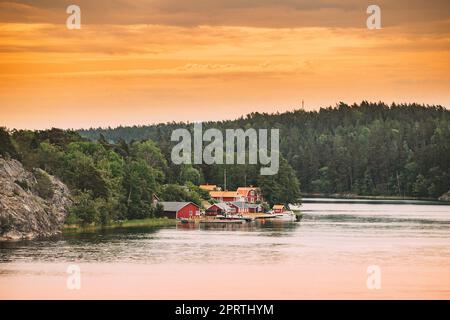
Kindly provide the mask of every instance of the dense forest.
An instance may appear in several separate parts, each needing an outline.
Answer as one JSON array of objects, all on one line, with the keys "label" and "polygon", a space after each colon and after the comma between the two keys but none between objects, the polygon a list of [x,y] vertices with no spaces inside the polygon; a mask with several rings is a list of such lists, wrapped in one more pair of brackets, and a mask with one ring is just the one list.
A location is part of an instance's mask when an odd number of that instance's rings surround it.
[{"label": "dense forest", "polygon": [[[162,207],[154,202],[155,197],[165,201],[190,201],[202,206],[203,200],[212,201],[208,193],[197,186],[206,181],[203,170],[210,176],[223,177],[225,168],[221,166],[206,168],[172,164],[166,149],[164,154],[156,142],[148,139],[128,142],[120,138],[115,142],[107,141],[101,134],[96,141],[92,141],[73,131],[57,129],[39,131],[19,130],[8,130],[0,127],[0,156],[20,160],[26,169],[40,168],[62,180],[70,188],[74,203],[66,220],[67,224],[107,224],[112,221],[158,217],[162,214]],[[263,193],[270,204],[277,202],[284,203],[293,202],[299,199],[299,185],[294,171],[285,160],[281,159],[279,174],[275,176],[256,178],[255,172],[259,172],[258,165],[244,166],[236,170],[231,166],[227,166],[230,181],[238,181],[236,175],[248,171],[250,176],[255,177],[254,183],[260,185]],[[53,193],[49,177],[44,175],[37,182],[38,194],[44,198],[51,198]],[[28,188],[17,181],[22,188]]]},{"label": "dense forest", "polygon": [[[154,196],[166,201],[191,201],[201,205],[202,200],[210,200],[209,195],[197,186],[203,182],[223,186],[225,170],[229,190],[246,185],[258,185],[269,204],[296,202],[300,196],[300,182],[302,192],[307,193],[407,196],[436,198],[450,189],[450,112],[441,106],[401,105],[363,102],[359,105],[340,104],[334,108],[324,108],[317,111],[298,110],[279,114],[253,113],[235,120],[203,123],[204,130],[214,127],[223,130],[230,128],[280,129],[280,168],[278,174],[271,176],[260,176],[259,165],[175,165],[170,160],[172,147],[178,142],[170,142],[171,132],[176,128],[194,129],[190,123],[172,123],[144,126],[93,129],[76,131],[56,129],[37,131],[0,129],[0,156],[18,159],[27,168],[40,168],[62,180],[72,191],[74,202],[68,222],[81,223],[107,223],[113,220],[136,219],[159,216],[162,207],[153,205]],[[45,179],[40,180],[41,195],[51,194]]]},{"label": "dense forest", "polygon": [[[291,112],[271,114],[255,112],[235,120],[202,123],[205,129],[213,127],[221,129],[232,128],[280,128],[280,147],[283,158],[282,165],[287,169],[293,168],[297,177],[301,182],[302,193],[350,193],[360,195],[410,196],[436,198],[450,189],[450,111],[440,106],[426,106],[414,104],[391,104],[362,102],[361,104],[349,105],[342,103],[333,108],[323,108],[318,111],[310,111],[298,110]],[[155,125],[81,130],[79,134],[92,140],[103,139],[110,142],[122,141],[122,143],[150,139],[156,142],[167,159],[170,154],[171,143],[170,138],[172,130],[179,127],[192,128],[189,123],[173,123]],[[258,184],[260,179],[255,171],[248,167],[234,166],[228,170],[228,180],[230,189],[243,184]],[[201,166],[197,168],[203,181],[219,184],[223,183],[222,171],[213,166]],[[281,177],[265,191],[279,199],[286,190],[277,190],[279,183],[287,183],[291,177]],[[177,175],[181,173],[175,168],[173,174]]]}]

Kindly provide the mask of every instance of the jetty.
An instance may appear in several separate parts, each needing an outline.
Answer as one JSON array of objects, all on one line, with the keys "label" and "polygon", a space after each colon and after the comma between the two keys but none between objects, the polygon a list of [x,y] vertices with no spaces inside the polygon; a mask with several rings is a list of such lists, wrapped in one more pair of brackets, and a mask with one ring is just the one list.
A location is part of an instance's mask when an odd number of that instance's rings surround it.
[{"label": "jetty", "polygon": [[204,224],[241,224],[245,222],[245,220],[241,219],[207,219],[203,220],[200,220],[199,223]]}]

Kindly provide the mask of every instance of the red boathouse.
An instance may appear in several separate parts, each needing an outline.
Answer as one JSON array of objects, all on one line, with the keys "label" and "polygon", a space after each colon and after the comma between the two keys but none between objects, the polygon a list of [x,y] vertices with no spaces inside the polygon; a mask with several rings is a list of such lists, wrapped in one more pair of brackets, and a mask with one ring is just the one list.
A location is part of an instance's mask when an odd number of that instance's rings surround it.
[{"label": "red boathouse", "polygon": [[164,211],[164,216],[174,219],[190,218],[194,218],[200,216],[200,210],[199,206],[191,202],[158,202],[163,205]]},{"label": "red boathouse", "polygon": [[283,213],[286,209],[284,205],[274,205],[273,208],[273,212],[276,213]]}]

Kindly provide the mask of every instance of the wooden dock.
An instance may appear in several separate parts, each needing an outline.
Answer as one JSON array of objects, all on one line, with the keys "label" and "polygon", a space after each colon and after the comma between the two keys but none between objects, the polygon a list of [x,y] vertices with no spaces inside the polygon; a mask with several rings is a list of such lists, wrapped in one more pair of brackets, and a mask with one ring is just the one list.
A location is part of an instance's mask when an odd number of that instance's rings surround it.
[{"label": "wooden dock", "polygon": [[199,222],[203,224],[241,224],[245,222],[245,220],[239,219],[208,219],[204,220],[200,220]]}]

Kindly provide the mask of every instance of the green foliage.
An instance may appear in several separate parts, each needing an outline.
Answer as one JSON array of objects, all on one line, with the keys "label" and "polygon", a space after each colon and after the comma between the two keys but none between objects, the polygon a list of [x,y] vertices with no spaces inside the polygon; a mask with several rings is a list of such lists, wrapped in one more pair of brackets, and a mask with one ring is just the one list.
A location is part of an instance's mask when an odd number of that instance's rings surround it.
[{"label": "green foliage", "polygon": [[85,192],[80,192],[74,199],[74,203],[70,210],[70,222],[76,221],[74,222],[84,225],[93,223],[99,221],[99,214],[91,191],[87,191]]},{"label": "green foliage", "polygon": [[75,224],[86,225],[96,223],[94,224],[107,225],[112,221],[116,221],[118,218],[118,201],[114,198],[107,200],[100,197],[96,199],[91,191],[87,191],[85,192],[79,192],[74,198],[74,203],[69,212],[69,216],[66,220],[66,224]]},{"label": "green foliage", "polygon": [[157,202],[154,210],[154,216],[157,217],[163,217],[164,212],[164,208],[162,204],[158,203]]},{"label": "green foliage", "polygon": [[[253,113],[233,121],[210,122],[204,124],[204,130],[212,127],[221,129],[252,128],[259,129],[280,128],[280,166],[278,174],[273,176],[259,176],[260,165],[175,165],[170,161],[171,149],[174,144],[170,140],[171,132],[177,128],[192,129],[192,125],[184,123],[172,123],[138,127],[119,127],[115,129],[91,129],[78,132],[56,129],[37,131],[0,129],[0,155],[19,158],[27,169],[40,168],[62,180],[71,190],[75,201],[67,221],[71,223],[95,224],[107,224],[113,221],[148,218],[161,215],[162,208],[153,205],[153,196],[157,195],[164,201],[191,201],[200,205],[203,199],[210,201],[208,193],[198,188],[197,184],[206,182],[224,187],[224,172],[227,172],[227,190],[233,190],[240,186],[251,185],[259,186],[270,204],[296,202],[300,195],[300,178],[303,192],[338,193],[354,193],[364,195],[387,195],[437,197],[450,190],[450,111],[438,106],[396,105],[388,106],[382,103],[363,102],[359,105],[340,104],[335,108],[329,108],[308,112],[301,110],[279,114]],[[38,188],[43,197],[51,197],[48,181],[44,176],[39,178]]]},{"label": "green foliage", "polygon": [[[105,141],[99,142],[92,142],[84,139],[70,131],[64,136],[64,131],[54,130],[47,131],[17,131],[13,132],[13,141],[17,146],[23,156],[23,162],[26,167],[31,168],[39,167],[58,177],[69,186],[75,196],[73,207],[67,221],[73,223],[92,224],[107,224],[112,221],[136,218],[150,217],[154,214],[151,205],[152,195],[156,193],[159,185],[163,182],[166,162],[157,148],[152,142],[135,143],[131,149],[126,143],[110,144]],[[39,179],[37,186],[39,193],[46,197],[50,196],[44,176]],[[149,163],[158,164],[155,168]]]},{"label": "green foliage", "polygon": [[35,156],[33,157],[34,163],[28,163],[28,166],[34,167],[38,167],[48,172],[52,171],[56,172],[62,170],[64,165],[63,160],[64,154],[59,147],[53,145],[46,141],[41,143],[40,143],[36,149]]},{"label": "green foliage", "polygon": [[271,206],[275,204],[283,204],[296,203],[300,198],[300,185],[294,171],[284,158],[280,157],[280,166],[278,174],[270,176],[260,176],[258,183],[263,197]]},{"label": "green foliage", "polygon": [[91,191],[94,197],[102,197],[106,198],[108,195],[107,183],[101,171],[96,168],[95,158],[79,151],[70,151],[64,155],[64,169],[60,177],[74,189],[85,191]]},{"label": "green foliage", "polygon": [[[139,142],[133,142],[131,145],[131,152],[134,157],[144,160],[150,167],[160,170],[163,173],[167,171],[167,161],[162,154],[161,151],[155,143],[150,140]],[[160,178],[164,178],[163,176]]]},{"label": "green foliage", "polygon": [[127,164],[125,172],[124,183],[124,188],[127,194],[126,204],[128,209],[127,217],[131,219],[140,219],[152,216],[152,206],[153,196],[157,190],[156,175],[155,170],[150,167],[145,160],[139,159],[141,160],[134,160]]},{"label": "green foliage", "polygon": [[10,134],[9,133],[7,129],[3,127],[0,127],[0,156],[6,157],[10,157],[18,159],[19,157],[18,153],[11,140]]},{"label": "green foliage", "polygon": [[[348,105],[342,102],[334,108],[323,108],[318,111],[309,111],[300,110],[278,114],[252,113],[236,120],[204,123],[204,130],[212,127],[222,129],[233,128],[280,128],[280,152],[295,171],[297,178],[302,179],[302,192],[341,193],[354,193],[364,195],[379,195],[412,196],[418,194],[416,181],[420,173],[425,178],[420,194],[429,197],[437,197],[450,189],[450,111],[440,106],[425,106],[414,104],[393,104],[389,106],[382,103],[371,103],[364,101],[360,104]],[[171,150],[170,135],[174,128],[191,128],[191,125],[184,123],[170,123],[150,126],[132,127],[120,127],[113,129],[93,129],[80,131],[81,135],[95,140],[102,133],[109,141],[150,139],[157,141],[165,157],[169,159]],[[237,186],[247,184],[256,184],[258,175],[251,166],[227,166],[228,189],[233,189]],[[223,166],[203,166],[198,167],[203,181],[223,185]],[[169,176],[171,183],[185,183],[178,178],[182,175],[180,166],[171,166]]]},{"label": "green foliage", "polygon": [[414,195],[421,197],[427,196],[428,194],[429,183],[422,174],[419,174],[416,179],[416,180],[413,185],[413,191]]},{"label": "green foliage", "polygon": [[14,182],[22,188],[23,190],[27,191],[31,188],[30,187],[27,182],[26,180],[15,180]]},{"label": "green foliage", "polygon": [[34,175],[36,179],[36,183],[33,188],[34,188],[34,190],[41,198],[46,199],[50,199],[54,196],[54,191],[52,183],[50,178],[46,172],[39,170],[34,171]]},{"label": "green foliage", "polygon": [[203,199],[199,192],[198,193],[199,188],[189,183],[187,186],[182,186],[174,184],[167,184],[162,187],[160,197],[165,201],[173,201],[188,202],[192,202],[200,206],[201,206]]},{"label": "green foliage", "polygon": [[204,200],[210,201],[211,199],[210,195],[208,191],[200,188],[200,187],[193,183],[188,182],[186,185],[187,185],[191,192],[193,192],[197,193],[200,198]]},{"label": "green foliage", "polygon": [[270,209],[271,211],[271,209],[270,205],[266,202],[263,202],[261,205],[262,208],[262,212],[268,212]]},{"label": "green foliage", "polygon": [[195,185],[199,185],[200,184],[201,176],[200,171],[196,169],[191,166],[183,166],[181,174],[181,179],[180,183],[185,184],[187,183],[191,183]]}]

